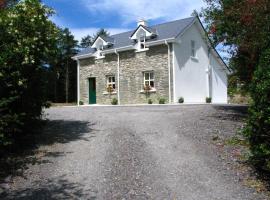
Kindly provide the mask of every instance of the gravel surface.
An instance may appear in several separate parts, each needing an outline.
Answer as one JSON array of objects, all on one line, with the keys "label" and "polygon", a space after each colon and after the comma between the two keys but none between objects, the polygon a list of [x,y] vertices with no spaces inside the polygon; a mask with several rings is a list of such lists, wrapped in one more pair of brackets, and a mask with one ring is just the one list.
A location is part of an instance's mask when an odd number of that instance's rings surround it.
[{"label": "gravel surface", "polygon": [[212,141],[213,136],[217,135],[224,138],[228,138],[234,135],[242,123],[241,117],[245,108],[238,106],[204,105],[153,106],[78,107],[66,107],[52,108],[45,111],[48,122],[39,138],[40,147],[36,153],[36,158],[39,162],[28,166],[28,169],[24,171],[24,177],[15,177],[6,192],[2,199],[116,199],[124,200],[131,199],[149,199],[162,200],[166,199],[193,200],[245,200],[268,199],[261,194],[256,194],[254,190],[243,186],[233,171],[228,168],[228,164],[220,159],[215,146]]}]

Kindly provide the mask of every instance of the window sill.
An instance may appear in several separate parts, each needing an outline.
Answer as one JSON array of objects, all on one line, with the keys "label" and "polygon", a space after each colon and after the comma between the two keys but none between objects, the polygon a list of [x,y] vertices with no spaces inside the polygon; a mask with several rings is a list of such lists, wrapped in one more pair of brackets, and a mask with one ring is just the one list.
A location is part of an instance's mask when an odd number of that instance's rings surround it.
[{"label": "window sill", "polygon": [[136,53],[148,51],[150,49],[148,48],[143,48],[145,49],[140,49],[135,51]]},{"label": "window sill", "polygon": [[196,57],[190,56],[191,59],[197,62],[198,62],[198,58]]},{"label": "window sill", "polygon": [[99,57],[94,58],[97,60],[106,58],[104,57],[106,56],[101,56]]},{"label": "window sill", "polygon": [[141,95],[142,94],[151,93],[156,93],[157,90],[155,88],[151,89],[151,90],[147,92],[144,90],[140,90]]},{"label": "window sill", "polygon": [[105,92],[104,90],[103,95],[113,95],[118,93],[115,91],[114,91],[110,93],[106,91]]}]

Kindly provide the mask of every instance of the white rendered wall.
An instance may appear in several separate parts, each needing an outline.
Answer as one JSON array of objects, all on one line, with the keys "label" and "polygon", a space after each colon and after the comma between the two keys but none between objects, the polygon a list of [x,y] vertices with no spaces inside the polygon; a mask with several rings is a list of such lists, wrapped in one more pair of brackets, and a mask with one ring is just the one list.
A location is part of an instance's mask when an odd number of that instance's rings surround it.
[{"label": "white rendered wall", "polygon": [[[205,102],[205,98],[209,95],[208,89],[207,74],[206,72],[208,68],[209,63],[208,54],[208,48],[205,41],[204,41],[197,25],[193,24],[179,39],[178,37],[179,43],[173,43],[174,53],[174,88],[175,86],[174,102],[178,101],[179,97],[183,97],[185,102],[190,103],[201,103]],[[191,40],[194,40],[196,44],[196,59],[191,57]]]},{"label": "white rendered wall", "polygon": [[226,73],[224,69],[217,60],[217,58],[212,55],[211,56],[211,65],[212,69],[211,74],[212,72],[211,80],[212,78],[211,83],[212,102],[215,103],[227,103],[227,77]]}]

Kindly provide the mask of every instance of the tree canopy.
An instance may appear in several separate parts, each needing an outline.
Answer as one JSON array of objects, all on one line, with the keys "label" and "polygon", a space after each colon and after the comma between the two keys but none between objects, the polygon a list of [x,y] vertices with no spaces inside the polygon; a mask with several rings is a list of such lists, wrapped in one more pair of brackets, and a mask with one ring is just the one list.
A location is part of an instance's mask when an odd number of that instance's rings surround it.
[{"label": "tree canopy", "polygon": [[82,38],[80,44],[81,48],[86,48],[90,46],[91,46],[95,39],[99,36],[108,36],[111,34],[108,31],[103,28],[102,28],[97,31],[98,32],[92,35],[93,36],[88,35]]},{"label": "tree canopy", "polygon": [[54,24],[48,18],[54,13],[51,9],[42,4],[37,0],[24,0],[11,7],[7,7],[0,11],[0,44],[1,48],[0,55],[0,116],[0,145],[6,144],[19,135],[25,127],[26,129],[32,121],[38,119],[42,113],[42,107],[46,106],[45,85],[46,81],[44,78],[45,72],[49,58],[57,52],[57,47],[56,43],[58,30]]}]

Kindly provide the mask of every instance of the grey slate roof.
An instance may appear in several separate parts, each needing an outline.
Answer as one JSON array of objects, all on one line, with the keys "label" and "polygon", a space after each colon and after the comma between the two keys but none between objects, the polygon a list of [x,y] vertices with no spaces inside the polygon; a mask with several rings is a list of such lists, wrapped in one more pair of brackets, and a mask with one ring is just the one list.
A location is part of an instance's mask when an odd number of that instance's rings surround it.
[{"label": "grey slate roof", "polygon": [[[154,38],[146,41],[151,41],[162,40],[176,37],[184,31],[186,27],[187,27],[194,22],[193,21],[197,18],[195,17],[191,17],[183,19],[182,19],[165,23],[152,26],[148,27],[150,30],[155,30],[157,37]],[[109,49],[113,49],[127,46],[132,45],[134,45],[134,41],[130,39],[131,34],[135,31],[133,30],[131,31],[125,32],[109,36],[109,38],[113,39],[113,46]],[[77,56],[94,53],[95,49],[90,48],[86,48],[77,54]]]}]

